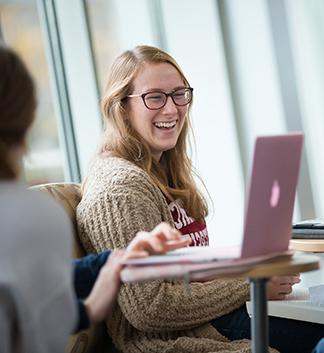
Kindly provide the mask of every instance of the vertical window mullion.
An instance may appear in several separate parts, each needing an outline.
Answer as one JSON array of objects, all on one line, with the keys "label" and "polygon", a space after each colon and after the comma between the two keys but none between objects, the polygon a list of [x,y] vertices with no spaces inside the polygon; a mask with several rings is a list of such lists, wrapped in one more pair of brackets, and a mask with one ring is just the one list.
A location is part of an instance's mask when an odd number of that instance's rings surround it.
[{"label": "vertical window mullion", "polygon": [[79,182],[81,174],[75,137],[68,89],[64,65],[64,63],[56,12],[54,1],[48,0],[38,0],[38,6],[46,38],[48,57],[53,74],[52,74],[56,99],[57,103],[56,105],[59,115],[59,122],[61,138],[65,151],[65,156],[66,164],[65,168],[66,178],[68,181]]}]

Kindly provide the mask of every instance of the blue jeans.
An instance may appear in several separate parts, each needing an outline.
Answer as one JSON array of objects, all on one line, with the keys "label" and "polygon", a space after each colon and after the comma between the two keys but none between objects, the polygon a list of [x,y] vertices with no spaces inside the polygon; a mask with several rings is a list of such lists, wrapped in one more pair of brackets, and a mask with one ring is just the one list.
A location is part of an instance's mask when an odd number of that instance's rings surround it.
[{"label": "blue jeans", "polygon": [[[282,353],[311,353],[317,343],[324,335],[324,325],[276,317],[269,317],[269,345]],[[250,318],[244,305],[231,313],[215,319],[210,323],[224,336],[231,340],[245,339],[243,338],[251,339]],[[321,350],[316,353],[324,353],[324,351]]]},{"label": "blue jeans", "polygon": [[312,352],[313,353],[324,353],[324,338],[322,338],[320,342],[317,344],[315,348]]}]

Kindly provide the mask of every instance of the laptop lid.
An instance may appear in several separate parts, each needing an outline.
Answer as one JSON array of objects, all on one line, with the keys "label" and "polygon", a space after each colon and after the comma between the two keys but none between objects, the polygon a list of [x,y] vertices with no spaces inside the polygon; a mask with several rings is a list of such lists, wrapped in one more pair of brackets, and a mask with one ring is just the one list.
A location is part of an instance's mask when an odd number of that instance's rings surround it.
[{"label": "laptop lid", "polygon": [[257,137],[255,145],[252,172],[250,180],[245,218],[243,241],[241,249],[241,258],[264,255],[283,252],[288,250],[289,242],[291,235],[291,228],[295,197],[299,172],[303,139],[303,133],[291,133],[283,135]]}]

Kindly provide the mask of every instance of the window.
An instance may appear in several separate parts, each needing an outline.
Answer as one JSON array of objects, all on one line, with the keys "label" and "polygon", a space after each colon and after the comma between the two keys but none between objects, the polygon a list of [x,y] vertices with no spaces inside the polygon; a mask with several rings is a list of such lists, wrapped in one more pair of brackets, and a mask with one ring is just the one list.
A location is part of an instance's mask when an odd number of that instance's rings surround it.
[{"label": "window", "polygon": [[94,56],[97,74],[97,78],[101,92],[103,91],[105,85],[105,81],[108,75],[108,71],[113,61],[120,51],[120,46],[118,42],[118,37],[116,31],[116,16],[114,16],[116,10],[114,7],[114,2],[109,0],[108,1],[98,0],[86,1],[86,5],[89,22],[91,30],[91,36],[94,53]]},{"label": "window", "polygon": [[36,85],[37,91],[38,107],[34,124],[28,138],[27,144],[28,150],[24,162],[25,180],[31,185],[48,182],[56,182],[64,180],[64,157],[59,138],[58,127],[52,96],[47,62],[46,61],[44,42],[42,35],[39,18],[37,11],[36,1],[0,1],[0,24],[1,32],[7,44],[17,51],[25,62],[33,77]]},{"label": "window", "polygon": [[324,48],[323,39],[324,27],[323,23],[324,15],[324,5],[322,0],[315,0],[311,1],[303,0],[286,1],[289,30],[296,74],[297,87],[299,95],[299,101],[303,126],[306,134],[305,144],[307,148],[307,156],[309,161],[310,175],[314,193],[314,200],[316,212],[314,216],[318,217],[322,217],[324,213],[324,190],[323,186],[324,172],[324,121],[323,117],[324,111],[324,86],[323,82],[324,74],[323,66],[324,54]]},{"label": "window", "polygon": [[132,48],[137,45],[142,44],[157,45],[156,33],[154,31],[152,16],[152,9],[146,0],[86,0],[85,3],[89,21],[90,29],[98,80],[101,92],[103,91],[110,67],[115,58],[124,50]]}]

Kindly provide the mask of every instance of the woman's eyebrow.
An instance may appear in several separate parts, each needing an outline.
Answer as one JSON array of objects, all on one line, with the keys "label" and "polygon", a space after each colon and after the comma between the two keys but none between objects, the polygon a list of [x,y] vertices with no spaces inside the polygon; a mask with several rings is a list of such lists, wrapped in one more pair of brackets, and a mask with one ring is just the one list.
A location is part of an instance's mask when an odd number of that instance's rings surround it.
[{"label": "woman's eyebrow", "polygon": [[160,92],[170,92],[180,89],[187,88],[187,86],[183,85],[179,86],[177,86],[172,89],[173,90],[167,91],[160,88],[149,88],[145,90],[144,89],[144,93],[153,92],[155,91]]}]

